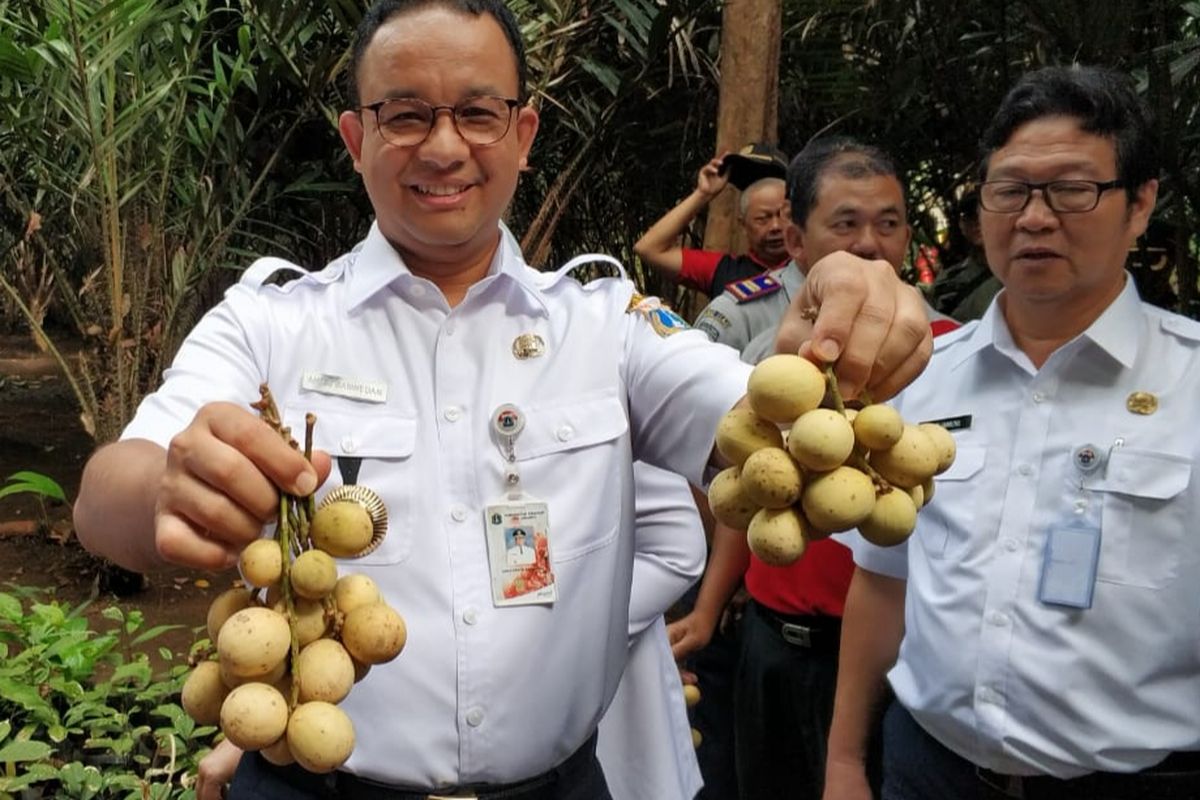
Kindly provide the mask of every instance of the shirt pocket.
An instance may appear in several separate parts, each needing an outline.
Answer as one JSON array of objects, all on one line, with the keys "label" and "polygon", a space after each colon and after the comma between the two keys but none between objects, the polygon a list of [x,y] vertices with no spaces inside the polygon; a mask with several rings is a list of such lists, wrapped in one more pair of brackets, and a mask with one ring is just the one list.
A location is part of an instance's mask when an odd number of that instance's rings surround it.
[{"label": "shirt pocket", "polygon": [[[935,492],[927,507],[922,509],[918,515],[918,541],[930,558],[941,559],[960,554],[973,528],[978,502],[979,484],[976,479],[986,463],[987,447],[983,444],[959,444],[953,464],[942,474],[935,476]],[[927,517],[929,525],[921,530],[921,521]]]},{"label": "shirt pocket", "polygon": [[1187,519],[1188,504],[1177,500],[1191,482],[1192,459],[1181,455],[1131,447],[1119,447],[1111,452],[1102,478],[1092,488],[1101,495],[1102,508],[1101,529],[1101,552],[1097,575],[1098,580],[1113,584],[1154,589],[1165,587],[1177,577],[1185,537],[1196,521]]},{"label": "shirt pocket", "polygon": [[417,431],[416,417],[362,408],[306,407],[302,409],[290,405],[285,411],[285,423],[291,425],[294,438],[303,439],[294,432],[304,430],[304,414],[311,411],[317,417],[313,436],[314,448],[327,451],[334,461],[330,477],[318,492],[317,504],[329,491],[345,482],[338,463],[339,458],[359,459],[359,468],[355,483],[375,491],[384,502],[388,519],[386,535],[381,545],[369,554],[348,561],[363,565],[384,565],[401,563],[410,556],[412,541],[412,511],[407,488],[414,485],[413,460]]},{"label": "shirt pocket", "polygon": [[613,542],[621,528],[620,522],[625,501],[626,479],[631,458],[627,434],[629,425],[625,407],[615,392],[604,392],[544,402],[528,408],[526,425],[516,440],[514,451],[523,489],[539,500],[548,498],[552,562],[560,563],[576,559]]}]

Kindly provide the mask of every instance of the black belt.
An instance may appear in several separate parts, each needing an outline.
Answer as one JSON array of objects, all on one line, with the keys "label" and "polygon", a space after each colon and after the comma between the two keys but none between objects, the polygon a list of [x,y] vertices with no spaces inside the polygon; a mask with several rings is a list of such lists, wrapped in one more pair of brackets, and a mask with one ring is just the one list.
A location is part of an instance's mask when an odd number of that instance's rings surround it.
[{"label": "black belt", "polygon": [[841,618],[824,615],[794,615],[777,612],[752,599],[748,604],[766,624],[776,631],[789,644],[803,648],[837,651],[840,642]]},{"label": "black belt", "polygon": [[355,800],[429,800],[477,798],[481,800],[540,800],[557,795],[555,790],[573,783],[584,776],[595,761],[596,735],[594,734],[587,742],[559,765],[533,778],[507,784],[475,784],[442,788],[431,791],[382,783],[345,772],[336,772],[325,775],[314,775],[294,766],[281,768],[273,767],[263,760],[263,766],[291,786],[318,797],[332,798],[351,798]]},{"label": "black belt", "polygon": [[976,766],[976,773],[980,781],[1004,796],[1022,800],[1061,800],[1065,798],[1096,798],[1128,800],[1195,800],[1200,797],[1200,752],[1173,752],[1162,762],[1141,772],[1129,773],[1096,772],[1070,779],[1060,779],[1047,776],[1015,776],[1001,774]]}]

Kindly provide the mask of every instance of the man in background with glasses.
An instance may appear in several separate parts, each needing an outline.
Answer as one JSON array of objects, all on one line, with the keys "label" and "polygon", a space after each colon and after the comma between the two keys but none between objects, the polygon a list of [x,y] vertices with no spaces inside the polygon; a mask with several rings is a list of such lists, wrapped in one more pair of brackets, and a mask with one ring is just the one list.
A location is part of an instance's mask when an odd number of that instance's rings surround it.
[{"label": "man in background with glasses", "polygon": [[1194,420],[1200,391],[1200,324],[1141,302],[1125,266],[1127,252],[1146,228],[1159,190],[1155,123],[1127,77],[1104,69],[1055,67],[1029,74],[1008,94],[984,136],[979,215],[988,263],[1004,287],[980,321],[938,339],[930,366],[895,402],[905,418],[939,421],[954,433],[958,451],[908,544],[884,550],[851,535],[857,565],[846,604],[839,675],[827,763],[825,800],[867,800],[862,759],[873,705],[887,678],[896,696],[884,720],[884,800],[1038,800],[1167,800],[1200,797],[1200,536],[1200,432]]},{"label": "man in background with glasses", "polygon": [[[125,566],[145,572],[169,562],[226,571],[279,509],[278,491],[307,496],[336,468],[333,484],[359,484],[379,494],[388,512],[388,534],[371,553],[344,566],[373,578],[407,622],[409,639],[399,659],[374,667],[341,704],[358,731],[353,754],[342,770],[324,776],[244,758],[231,798],[379,798],[415,800],[444,796],[521,800],[603,800],[610,795],[595,753],[596,725],[613,696],[627,660],[635,524],[633,459],[641,459],[702,485],[711,470],[715,425],[744,394],[748,368],[621,279],[599,279],[583,287],[567,274],[531,271],[501,221],[538,129],[538,112],[526,103],[526,69],[519,25],[497,0],[383,0],[363,15],[349,64],[351,107],[338,117],[341,136],[374,208],[376,219],[361,244],[316,273],[273,259],[258,260],[185,340],[160,389],[145,400],[119,442],[98,451],[86,466],[74,521],[82,543]],[[816,266],[788,318],[790,349],[834,361],[846,388],[889,396],[920,372],[932,347],[919,298],[886,267],[844,255]],[[547,542],[552,580],[525,598],[505,594],[503,522],[513,516]],[[249,409],[263,382],[270,385],[285,425],[301,432],[306,411],[317,414],[312,464]],[[279,271],[302,274],[281,287],[266,280]]]}]

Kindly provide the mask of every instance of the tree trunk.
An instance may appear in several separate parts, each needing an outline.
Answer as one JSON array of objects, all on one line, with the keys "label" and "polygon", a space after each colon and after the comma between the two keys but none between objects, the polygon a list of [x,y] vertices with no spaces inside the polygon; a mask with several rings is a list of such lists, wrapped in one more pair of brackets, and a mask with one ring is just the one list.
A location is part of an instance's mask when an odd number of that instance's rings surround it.
[{"label": "tree trunk", "polygon": [[[724,6],[721,41],[717,150],[737,150],[748,143],[757,141],[777,142],[779,69],[782,17],[781,0],[727,0]],[[743,252],[747,244],[737,218],[737,191],[724,191],[709,205],[703,246],[707,249],[734,252]]]}]

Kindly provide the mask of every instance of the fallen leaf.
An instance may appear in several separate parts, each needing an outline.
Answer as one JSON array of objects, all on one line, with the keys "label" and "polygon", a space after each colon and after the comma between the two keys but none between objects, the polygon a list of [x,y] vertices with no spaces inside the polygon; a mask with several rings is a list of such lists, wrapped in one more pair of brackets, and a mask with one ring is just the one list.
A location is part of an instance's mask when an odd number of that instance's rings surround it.
[{"label": "fallen leaf", "polygon": [[24,238],[27,240],[42,227],[42,216],[37,212],[35,211],[30,213],[30,217],[25,231]]},{"label": "fallen leaf", "polygon": [[210,582],[207,580],[202,578],[196,580],[194,584],[197,588],[206,589],[210,587]]}]

